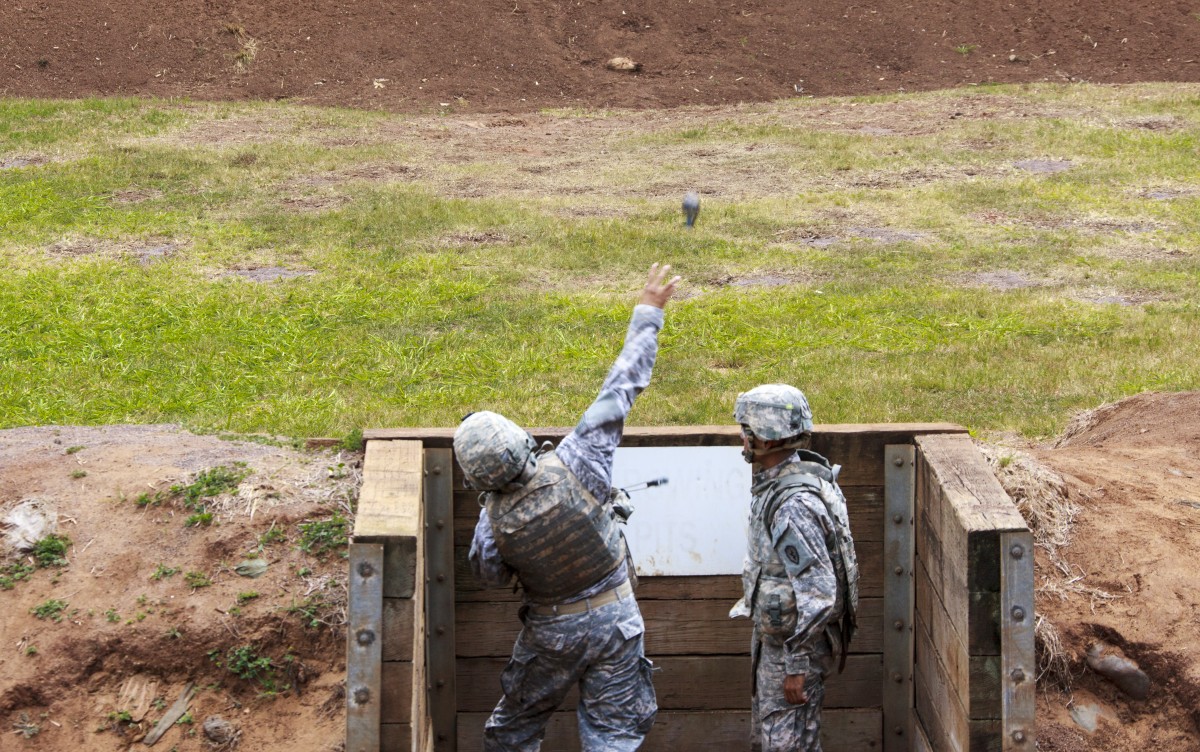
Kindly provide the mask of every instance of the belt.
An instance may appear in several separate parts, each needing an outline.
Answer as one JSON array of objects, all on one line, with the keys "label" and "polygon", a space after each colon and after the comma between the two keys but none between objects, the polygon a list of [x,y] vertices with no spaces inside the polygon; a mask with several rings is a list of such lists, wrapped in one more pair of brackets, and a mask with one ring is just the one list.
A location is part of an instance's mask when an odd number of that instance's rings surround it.
[{"label": "belt", "polygon": [[620,585],[591,597],[564,604],[553,604],[531,605],[530,613],[541,616],[555,616],[580,614],[632,596],[633,590],[631,583],[627,580]]}]

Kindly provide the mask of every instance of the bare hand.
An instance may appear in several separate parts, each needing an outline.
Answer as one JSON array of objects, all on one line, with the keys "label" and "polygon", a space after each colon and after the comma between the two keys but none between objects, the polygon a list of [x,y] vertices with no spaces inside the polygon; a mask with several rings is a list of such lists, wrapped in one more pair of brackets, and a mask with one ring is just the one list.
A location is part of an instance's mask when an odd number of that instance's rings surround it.
[{"label": "bare hand", "polygon": [[663,265],[660,270],[658,263],[654,263],[650,269],[647,283],[638,302],[642,304],[649,305],[662,309],[673,294],[677,283],[681,280],[681,276],[676,276],[664,283],[668,276],[671,265]]},{"label": "bare hand", "polygon": [[805,675],[786,675],[783,686],[785,698],[789,704],[796,705],[805,705],[808,701],[808,696],[804,690],[805,680]]}]

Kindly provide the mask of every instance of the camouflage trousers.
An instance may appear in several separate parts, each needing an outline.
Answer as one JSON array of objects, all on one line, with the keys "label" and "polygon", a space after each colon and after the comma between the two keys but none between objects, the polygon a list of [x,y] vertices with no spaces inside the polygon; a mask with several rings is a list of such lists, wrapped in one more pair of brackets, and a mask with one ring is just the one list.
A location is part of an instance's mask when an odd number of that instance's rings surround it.
[{"label": "camouflage trousers", "polygon": [[629,752],[638,749],[654,721],[658,707],[651,677],[652,664],[644,655],[644,623],[634,596],[629,597],[580,614],[561,616],[525,615],[523,629],[514,646],[512,658],[500,676],[504,694],[484,727],[484,752],[534,752],[540,750],[547,722],[573,686],[579,685],[580,697],[577,713],[582,752]]},{"label": "camouflage trousers", "polygon": [[805,690],[808,700],[805,705],[792,705],[787,702],[783,688],[787,673],[784,648],[780,640],[769,637],[759,638],[756,631],[753,649],[755,670],[751,720],[751,748],[753,752],[821,752],[820,726],[822,705],[825,693],[824,678],[830,673],[832,666],[832,651],[827,640],[821,640],[822,648],[810,656],[810,670],[805,676]]}]

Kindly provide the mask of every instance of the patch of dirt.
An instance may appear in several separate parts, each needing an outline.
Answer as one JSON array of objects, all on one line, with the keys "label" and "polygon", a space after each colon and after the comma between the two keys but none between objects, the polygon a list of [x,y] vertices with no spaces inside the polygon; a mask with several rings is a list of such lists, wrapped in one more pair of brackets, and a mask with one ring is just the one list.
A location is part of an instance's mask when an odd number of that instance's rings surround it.
[{"label": "patch of dirt", "polygon": [[[340,696],[344,679],[345,562],[336,552],[320,557],[299,550],[302,523],[346,517],[360,482],[361,455],[329,451],[304,452],[268,444],[193,435],[174,426],[137,426],[20,428],[0,431],[0,516],[23,500],[38,498],[56,522],[57,533],[70,539],[63,567],[38,568],[0,593],[3,617],[0,621],[0,720],[7,740],[24,729],[28,749],[118,751],[140,740],[191,682],[200,688],[188,708],[194,723],[171,727],[157,746],[184,752],[210,749],[198,729],[207,717],[221,713],[241,734],[241,749],[333,750],[345,733]],[[221,466],[239,468],[248,473],[235,490],[203,501],[214,518],[210,526],[185,526],[189,510],[176,498],[139,505],[175,485],[189,485],[200,472]],[[261,659],[258,679],[238,678],[232,671],[238,657]],[[246,561],[265,561],[267,571],[256,579],[238,575],[234,567]],[[64,604],[55,618],[39,618],[31,612],[56,600]],[[1,563],[33,561],[25,556]]]},{"label": "patch of dirt", "polygon": [[316,274],[316,270],[306,269],[292,269],[276,266],[252,267],[232,269],[218,275],[218,277],[236,277],[253,282],[266,283],[312,276]]},{"label": "patch of dirt", "polygon": [[444,247],[464,247],[484,245],[505,244],[512,242],[508,236],[499,232],[489,230],[473,232],[462,232],[453,234],[440,239],[437,244]]},{"label": "patch of dirt", "polygon": [[50,160],[45,156],[33,154],[12,156],[0,159],[0,169],[17,169],[42,165],[49,163]]},{"label": "patch of dirt", "polygon": [[849,235],[886,244],[895,244],[909,242],[920,242],[928,237],[926,233],[889,228],[873,227],[851,227],[846,229]]},{"label": "patch of dirt", "polygon": [[121,204],[134,204],[159,198],[163,195],[162,191],[155,189],[129,189],[114,192],[111,197],[114,202]]},{"label": "patch of dirt", "polygon": [[[822,3],[752,0],[733,6],[711,0],[681,1],[632,0],[624,4],[491,0],[398,5],[368,0],[329,12],[325,6],[270,0],[245,6],[226,2],[148,6],[116,5],[98,0],[76,0],[63,4],[6,4],[0,7],[0,27],[11,31],[0,51],[3,96],[66,97],[130,95],[203,99],[277,99],[418,113],[473,112],[525,113],[547,108],[602,107],[647,108],[771,101],[786,97],[930,90],[988,82],[1089,81],[1100,83],[1197,80],[1194,52],[1200,45],[1200,30],[1189,6],[1149,1],[1078,0],[1064,4],[1022,0],[1001,6],[985,1],[865,5],[849,0]],[[616,56],[638,61],[640,71],[610,71],[605,64]],[[227,143],[241,140],[237,122],[210,135]]]},{"label": "patch of dirt", "polygon": [[[1200,748],[1200,635],[1195,628],[1200,611],[1200,584],[1194,574],[1195,551],[1200,550],[1200,508],[1184,502],[1200,500],[1200,392],[1143,394],[1078,415],[1053,445],[1024,449],[1037,461],[1064,480],[1064,502],[1074,506],[1067,536],[1054,546],[1038,543],[1038,613],[1057,628],[1074,695],[1044,685],[1038,696],[1038,748],[1058,752],[1131,752],[1151,749],[1194,752]],[[1150,696],[1146,701],[1131,700],[1086,666],[1085,651],[1097,640],[1115,645],[1151,678]],[[1066,711],[1077,703],[1090,703],[1110,718],[1101,718],[1094,734],[1082,729]]]},{"label": "patch of dirt", "polygon": [[987,287],[1003,291],[1025,289],[1040,286],[1041,282],[1029,278],[1020,272],[1008,270],[978,273],[966,278],[969,284]]},{"label": "patch of dirt", "polygon": [[134,258],[144,265],[148,265],[175,255],[187,247],[185,243],[168,239],[157,239],[134,241],[116,241],[92,239],[65,239],[45,248],[47,255],[53,258],[65,260],[93,256],[108,258]]},{"label": "patch of dirt", "polygon": [[307,196],[286,196],[282,201],[284,207],[289,210],[303,212],[317,212],[337,209],[349,204],[349,198],[341,195],[311,195]]},{"label": "patch of dirt", "polygon": [[1020,170],[1037,174],[1054,174],[1067,171],[1075,167],[1074,163],[1068,160],[1031,159],[1018,161],[1013,163],[1014,167]]}]

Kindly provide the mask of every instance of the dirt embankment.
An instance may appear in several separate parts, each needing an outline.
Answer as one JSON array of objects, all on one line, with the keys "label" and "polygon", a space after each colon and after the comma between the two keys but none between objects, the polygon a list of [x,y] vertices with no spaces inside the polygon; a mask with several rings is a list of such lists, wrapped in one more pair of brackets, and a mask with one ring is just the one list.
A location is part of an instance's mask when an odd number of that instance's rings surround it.
[{"label": "dirt embankment", "polygon": [[[4,748],[55,752],[125,750],[144,737],[190,685],[195,691],[186,715],[155,745],[162,750],[292,749],[318,752],[335,748],[344,735],[345,549],[341,543],[359,480],[358,457],[329,451],[304,452],[273,446],[194,435],[170,426],[117,426],[94,428],[29,428],[0,431],[0,515],[7,521],[30,518],[13,510],[41,510],[67,542],[58,560],[38,562],[36,553],[0,561],[0,721]],[[216,716],[228,723],[223,744],[213,746],[202,725]],[[216,468],[231,479],[223,491]],[[196,485],[204,476],[213,481],[206,490]],[[5,524],[5,538],[19,530]],[[172,485],[195,490],[172,493]]]},{"label": "dirt embankment", "polygon": [[[1181,0],[953,1],[887,3],[778,1],[654,0],[559,2],[548,0],[453,0],[399,4],[370,0],[348,3],[269,1],[250,4],[222,0],[115,4],[102,0],[49,3],[42,0],[13,0],[0,8],[0,96],[75,97],[98,95],[185,96],[206,99],[288,98],[321,105],[345,105],[410,112],[531,111],[544,107],[664,107],[772,100],[798,95],[832,95],[927,90],[990,82],[1085,81],[1108,83],[1200,80],[1200,22],[1195,4]],[[605,63],[618,55],[640,64],[638,71],[610,71]]]},{"label": "dirt embankment", "polygon": [[[1038,553],[1038,614],[1056,630],[1062,646],[1041,644],[1058,652],[1060,678],[1071,685],[1071,693],[1056,692],[1050,677],[1044,675],[1038,705],[1039,749],[1057,752],[1170,750],[1174,752],[1200,751],[1200,583],[1195,574],[1200,541],[1200,393],[1143,394],[1078,416],[1055,446],[1027,450],[1045,467],[1060,475],[1062,495],[1040,507],[1044,531],[1058,530],[1062,536],[1044,535]],[[1134,661],[1150,681],[1146,699],[1134,699],[1088,666],[1087,650],[1098,644],[1106,645],[1106,653]],[[1012,476],[1017,461],[999,471],[1011,494]]]}]

